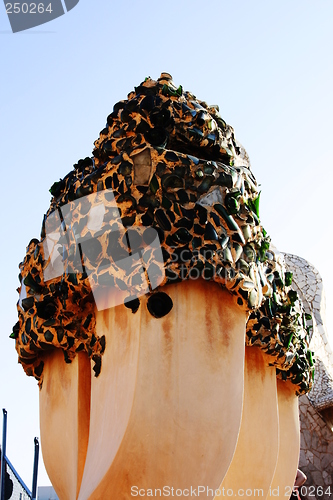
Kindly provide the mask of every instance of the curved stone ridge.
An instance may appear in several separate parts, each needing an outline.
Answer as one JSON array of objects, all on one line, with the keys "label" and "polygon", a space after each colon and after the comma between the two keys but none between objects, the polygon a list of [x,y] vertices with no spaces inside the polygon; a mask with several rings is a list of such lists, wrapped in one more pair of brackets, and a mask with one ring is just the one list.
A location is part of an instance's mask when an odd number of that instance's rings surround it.
[{"label": "curved stone ridge", "polygon": [[[187,279],[213,280],[225,287],[234,295],[238,306],[250,312],[247,333],[247,344],[260,346],[271,358],[271,364],[278,368],[278,375],[284,379],[291,379],[298,394],[311,388],[313,370],[305,314],[296,293],[291,289],[292,275],[285,269],[282,257],[269,249],[270,240],[260,223],[259,214],[260,193],[245,150],[236,139],[233,130],[221,117],[217,106],[209,106],[173,83],[170,75],[164,72],[156,82],[149,77],[131,92],[127,99],[116,104],[95,144],[94,157],[80,160],[69,174],[51,187],[51,206],[44,218],[40,241],[34,240],[29,244],[26,257],[21,265],[21,298],[18,304],[19,320],[13,331],[20,361],[28,374],[42,380],[41,352],[55,347],[62,348],[69,363],[78,350],[85,350],[95,362],[95,373],[99,374],[105,342],[94,334],[93,294],[104,286],[112,287],[120,296],[130,289],[129,298],[141,296],[143,288],[134,268],[125,272],[118,260],[132,251],[129,242],[138,241],[136,249],[142,249],[146,243],[144,228],[154,228],[159,237],[163,258],[161,263],[153,252],[145,261],[149,289]],[[60,267],[51,262],[47,240],[51,234],[58,234],[57,244],[62,254]],[[92,216],[96,193],[103,195],[101,222],[96,232],[89,230],[89,225],[99,214]],[[70,223],[66,218],[66,212],[71,214]],[[87,245],[79,245],[83,238]]]}]

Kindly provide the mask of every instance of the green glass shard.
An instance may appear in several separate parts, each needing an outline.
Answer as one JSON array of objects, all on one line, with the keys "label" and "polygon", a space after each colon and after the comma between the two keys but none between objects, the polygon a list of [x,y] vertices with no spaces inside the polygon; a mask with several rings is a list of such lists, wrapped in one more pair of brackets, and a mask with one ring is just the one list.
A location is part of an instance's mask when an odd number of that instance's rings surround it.
[{"label": "green glass shard", "polygon": [[248,205],[252,211],[257,217],[259,220],[259,208],[260,196],[261,192],[260,191],[257,197],[257,198],[248,201]]},{"label": "green glass shard", "polygon": [[292,282],[293,274],[292,272],[286,272],[285,275],[285,285],[287,286],[291,286]]},{"label": "green glass shard", "polygon": [[156,193],[159,187],[158,179],[157,178],[155,174],[154,174],[151,180],[149,187],[150,187],[150,191],[154,194]]}]

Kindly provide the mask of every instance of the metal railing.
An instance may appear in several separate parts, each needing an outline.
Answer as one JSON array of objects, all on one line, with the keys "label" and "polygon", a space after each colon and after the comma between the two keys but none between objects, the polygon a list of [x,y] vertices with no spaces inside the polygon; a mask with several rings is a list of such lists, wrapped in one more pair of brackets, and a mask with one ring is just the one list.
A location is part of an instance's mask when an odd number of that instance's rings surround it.
[{"label": "metal railing", "polygon": [[[11,500],[32,500],[32,494],[19,475],[11,463],[7,456],[5,460],[6,464],[6,470],[10,479],[13,485],[12,491],[12,495],[8,498]],[[6,489],[5,487],[4,498],[6,500]]]},{"label": "metal railing", "polygon": [[3,431],[2,436],[1,459],[0,486],[0,500],[36,500],[37,486],[38,461],[39,453],[39,443],[37,438],[34,439],[34,463],[32,487],[32,491],[30,491],[6,455],[7,424],[7,411],[3,408]]}]

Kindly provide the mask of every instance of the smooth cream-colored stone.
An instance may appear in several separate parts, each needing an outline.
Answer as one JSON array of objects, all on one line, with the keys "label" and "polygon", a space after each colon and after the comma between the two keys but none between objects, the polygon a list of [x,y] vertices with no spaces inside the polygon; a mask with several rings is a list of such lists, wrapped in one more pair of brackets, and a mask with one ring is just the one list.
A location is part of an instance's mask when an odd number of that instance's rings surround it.
[{"label": "smooth cream-colored stone", "polygon": [[285,499],[292,490],[296,476],[299,458],[300,446],[300,435],[298,405],[298,398],[295,394],[295,387],[290,381],[284,381],[277,379],[277,385],[279,424],[279,449],[277,465],[271,487],[271,492],[269,496],[273,496],[277,498]]},{"label": "smooth cream-colored stone", "polygon": [[[162,288],[173,300],[173,308],[167,316],[157,319],[151,316],[146,307],[147,297],[142,297],[139,310],[134,314],[123,305],[97,313],[97,333],[106,335],[106,347],[100,377],[92,379],[90,431],[87,456],[79,500],[115,499],[119,500],[131,498],[131,486],[146,490],[167,486],[183,489],[204,485],[214,489],[218,488],[230,464],[235,449],[240,426],[243,394],[246,313],[241,311],[230,294],[214,283],[198,280],[184,282]],[[213,498],[202,494],[199,498]]]},{"label": "smooth cream-colored stone", "polygon": [[249,498],[257,496],[261,498],[267,497],[276,466],[279,447],[278,430],[277,385],[275,368],[268,366],[268,360],[262,351],[256,347],[245,347],[244,399],[241,426],[236,449],[229,469],[220,487],[220,494],[215,496],[215,500],[222,497],[224,492],[233,492],[233,497],[240,498],[245,496]]},{"label": "smooth cream-colored stone", "polygon": [[132,497],[131,487],[146,491],[140,498],[150,498],[149,492],[167,486],[185,491],[203,485],[210,489],[209,493],[200,494],[201,498],[212,498],[219,487],[257,491],[262,490],[265,499],[274,473],[271,490],[279,488],[281,497],[285,498],[286,487],[292,487],[297,467],[299,447],[298,408],[293,384],[276,380],[274,367],[270,367],[262,351],[254,347],[245,347],[246,314],[237,307],[232,296],[216,284],[199,280],[180,283],[162,288],[173,300],[173,308],[168,315],[159,319],[152,317],[147,308],[147,296],[141,297],[139,310],[134,314],[122,304],[97,313],[97,335],[106,335],[106,350],[103,356],[102,371],[98,378],[91,377],[90,360],[81,352],[70,365],[65,364],[62,351],[56,350],[45,357],[44,381],[40,396],[41,434],[44,463],[60,500],[124,500]]},{"label": "smooth cream-colored stone", "polygon": [[87,452],[90,412],[90,382],[91,372],[90,361],[86,353],[79,353],[71,364],[66,364],[62,350],[54,350],[44,357],[44,374],[43,385],[40,391],[40,425],[41,441],[44,464],[51,481],[58,496],[61,500],[76,500],[79,491]]}]

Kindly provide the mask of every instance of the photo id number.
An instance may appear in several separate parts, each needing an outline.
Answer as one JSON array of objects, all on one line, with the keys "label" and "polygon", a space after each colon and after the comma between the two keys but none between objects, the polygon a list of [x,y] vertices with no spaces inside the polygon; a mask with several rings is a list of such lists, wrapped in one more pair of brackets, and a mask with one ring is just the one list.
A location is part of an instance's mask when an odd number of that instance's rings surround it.
[{"label": "photo id number", "polygon": [[[314,497],[314,499],[318,499],[324,495],[329,496],[331,496],[331,487],[329,486],[308,486],[304,485],[300,487],[298,487],[298,490],[302,497]],[[285,493],[284,496],[288,497],[288,500],[295,488],[296,487],[292,488],[286,485],[285,489]]]},{"label": "photo id number", "polygon": [[17,14],[21,13],[26,14],[41,14],[45,12],[52,13],[52,4],[50,3],[47,5],[43,3],[19,3],[6,3],[5,5],[7,14]]}]

